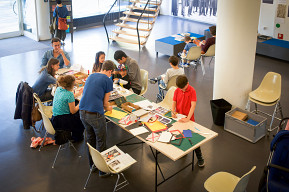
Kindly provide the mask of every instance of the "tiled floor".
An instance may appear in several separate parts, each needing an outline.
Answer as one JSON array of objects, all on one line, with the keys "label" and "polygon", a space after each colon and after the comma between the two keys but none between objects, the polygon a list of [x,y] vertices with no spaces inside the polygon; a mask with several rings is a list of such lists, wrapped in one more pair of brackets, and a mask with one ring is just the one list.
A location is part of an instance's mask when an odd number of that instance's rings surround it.
[{"label": "tiled floor", "polygon": [[[39,135],[32,130],[24,130],[20,120],[13,120],[15,105],[15,95],[17,86],[20,81],[27,81],[31,86],[37,77],[42,55],[48,48],[42,48],[37,50],[13,55],[0,58],[0,84],[1,90],[0,95],[1,99],[0,122],[0,191],[18,192],[39,191],[48,192],[52,191],[71,192],[82,191],[87,176],[89,171],[88,166],[87,153],[84,141],[76,145],[83,157],[79,159],[73,150],[61,151],[54,169],[50,168],[57,150],[57,146],[44,147],[41,152],[30,148],[30,137]],[[218,171],[228,171],[240,177],[254,165],[258,166],[250,178],[247,191],[252,192],[257,191],[259,180],[261,176],[269,154],[269,146],[272,136],[263,138],[255,144],[249,142],[228,132],[224,131],[222,127],[213,124],[209,101],[212,99],[213,89],[213,81],[214,63],[210,67],[206,65],[207,74],[203,77],[200,66],[196,71],[191,68],[186,68],[185,72],[189,79],[190,84],[196,88],[198,99],[195,116],[198,123],[219,133],[218,137],[202,146],[202,151],[207,165],[201,170],[196,164],[193,172],[188,168],[159,187],[159,191],[205,191],[203,184],[208,177]],[[208,29],[208,25],[168,16],[160,16],[157,21],[146,47],[139,51],[137,46],[113,43],[108,46],[103,27],[92,28],[75,32],[73,45],[67,37],[65,49],[70,53],[73,64],[80,64],[88,68],[92,67],[95,53],[101,50],[106,52],[107,58],[113,60],[113,54],[115,50],[121,49],[139,62],[140,67],[149,71],[149,77],[154,77],[165,72],[169,66],[167,56],[160,54],[157,58],[154,49],[154,40],[166,36],[187,31],[202,34],[204,29]],[[148,146],[144,144],[124,147],[120,147],[123,151],[127,152],[139,162],[124,173],[131,184],[120,191],[154,191],[154,164],[153,157]],[[274,71],[282,75],[282,96],[281,101],[284,115],[288,117],[289,93],[289,66],[287,62],[256,55],[253,88],[257,87],[266,73],[270,71]],[[95,174],[91,178],[86,191],[112,191],[116,176],[102,179]],[[160,154],[160,163],[164,168],[164,173],[166,177],[179,168],[185,163],[191,161],[191,155],[174,162]],[[107,129],[108,139],[108,148],[119,141],[129,137],[129,134],[110,124]],[[145,96],[154,101],[157,91],[157,86],[149,84],[149,88]],[[0,44],[5,41],[9,47],[9,42],[19,41],[20,37],[7,40],[0,40]],[[272,113],[273,107],[260,108]],[[26,47],[32,45],[28,43]],[[46,44],[49,42],[40,42]]]}]

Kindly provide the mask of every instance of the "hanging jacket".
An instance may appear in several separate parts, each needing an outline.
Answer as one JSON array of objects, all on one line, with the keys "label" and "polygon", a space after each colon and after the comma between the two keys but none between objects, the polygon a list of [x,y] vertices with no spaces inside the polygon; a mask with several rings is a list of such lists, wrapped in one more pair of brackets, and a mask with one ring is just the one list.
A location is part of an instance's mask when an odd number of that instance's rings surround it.
[{"label": "hanging jacket", "polygon": [[29,129],[32,124],[31,121],[31,114],[33,102],[33,92],[32,88],[27,84],[29,83],[23,82],[21,81],[18,86],[16,94],[16,106],[14,115],[14,119],[22,119],[24,129]]}]

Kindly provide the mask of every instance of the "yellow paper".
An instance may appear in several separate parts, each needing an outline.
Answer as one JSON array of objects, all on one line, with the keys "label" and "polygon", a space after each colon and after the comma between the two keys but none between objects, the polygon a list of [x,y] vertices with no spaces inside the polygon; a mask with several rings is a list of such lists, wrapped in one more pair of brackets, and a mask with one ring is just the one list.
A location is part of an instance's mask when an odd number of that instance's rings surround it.
[{"label": "yellow paper", "polygon": [[152,132],[156,132],[161,131],[166,129],[167,127],[166,125],[158,121],[154,121],[156,122],[150,123],[146,122],[145,124]]},{"label": "yellow paper", "polygon": [[127,114],[127,113],[120,111],[112,109],[112,110],[111,114],[108,110],[105,114],[106,116],[111,117],[118,119],[120,119],[126,116]]}]

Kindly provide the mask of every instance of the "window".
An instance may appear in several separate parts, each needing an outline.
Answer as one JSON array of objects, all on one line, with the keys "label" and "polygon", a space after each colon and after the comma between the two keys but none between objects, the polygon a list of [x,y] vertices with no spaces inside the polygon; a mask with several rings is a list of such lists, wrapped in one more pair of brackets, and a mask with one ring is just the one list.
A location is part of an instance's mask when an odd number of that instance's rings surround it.
[{"label": "window", "polygon": [[[84,0],[86,1],[80,0],[74,0],[72,1],[73,7],[73,18],[75,19],[80,18],[93,16],[106,14],[110,8],[115,1],[116,0]],[[112,12],[117,12],[119,9],[118,3],[120,3],[120,9],[123,11],[129,3],[129,0],[118,0],[116,3],[116,4],[112,10]]]}]

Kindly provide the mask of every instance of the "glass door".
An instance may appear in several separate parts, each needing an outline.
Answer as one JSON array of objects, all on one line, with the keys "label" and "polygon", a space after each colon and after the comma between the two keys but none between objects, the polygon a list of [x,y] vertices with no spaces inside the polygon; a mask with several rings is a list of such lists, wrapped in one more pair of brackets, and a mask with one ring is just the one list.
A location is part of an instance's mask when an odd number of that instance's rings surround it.
[{"label": "glass door", "polygon": [[0,3],[0,39],[17,36],[19,36],[23,34],[21,17],[22,19],[20,5],[20,0],[1,0]]}]

